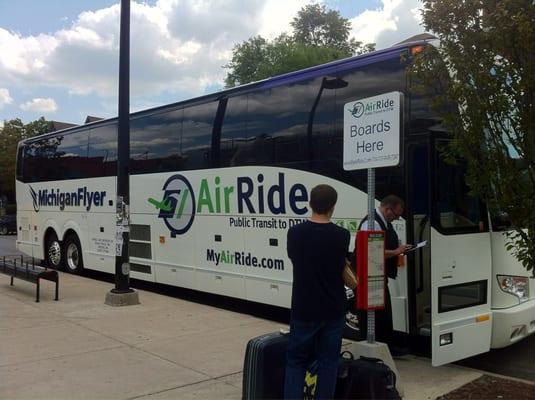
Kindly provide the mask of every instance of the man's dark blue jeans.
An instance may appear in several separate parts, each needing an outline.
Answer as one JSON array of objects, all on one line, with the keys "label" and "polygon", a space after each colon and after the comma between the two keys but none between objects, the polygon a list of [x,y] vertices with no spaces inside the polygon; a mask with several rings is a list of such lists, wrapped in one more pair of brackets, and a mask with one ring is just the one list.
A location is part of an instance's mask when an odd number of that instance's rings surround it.
[{"label": "man's dark blue jeans", "polygon": [[333,320],[312,322],[294,320],[290,320],[290,331],[287,355],[287,361],[285,377],[285,399],[302,399],[306,370],[312,361],[316,360],[318,365],[316,392],[316,399],[331,399],[334,394],[336,383],[338,363],[345,320],[345,315]]}]

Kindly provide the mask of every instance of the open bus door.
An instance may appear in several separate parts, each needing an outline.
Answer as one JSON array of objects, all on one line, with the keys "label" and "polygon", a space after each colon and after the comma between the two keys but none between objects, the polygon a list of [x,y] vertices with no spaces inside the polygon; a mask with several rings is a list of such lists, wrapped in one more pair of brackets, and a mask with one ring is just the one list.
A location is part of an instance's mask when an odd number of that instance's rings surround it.
[{"label": "open bus door", "polygon": [[492,320],[490,309],[491,261],[490,236],[484,220],[485,211],[477,200],[470,197],[464,181],[463,169],[459,166],[446,163],[438,150],[446,141],[431,139],[427,136],[420,139],[414,138],[407,144],[407,193],[406,197],[408,212],[407,241],[415,244],[426,240],[428,245],[415,251],[408,259],[410,274],[410,331],[419,344],[424,343],[431,347],[432,364],[436,366],[452,362],[488,351],[490,347]]},{"label": "open bus door", "polygon": [[431,333],[432,365],[437,366],[489,351],[490,347],[492,326],[491,299],[491,244],[485,210],[480,201],[470,196],[464,178],[465,173],[462,165],[452,165],[443,159],[440,149],[447,144],[446,140],[437,139],[432,144],[433,163],[431,167],[432,175],[432,222],[430,230],[431,248]]}]

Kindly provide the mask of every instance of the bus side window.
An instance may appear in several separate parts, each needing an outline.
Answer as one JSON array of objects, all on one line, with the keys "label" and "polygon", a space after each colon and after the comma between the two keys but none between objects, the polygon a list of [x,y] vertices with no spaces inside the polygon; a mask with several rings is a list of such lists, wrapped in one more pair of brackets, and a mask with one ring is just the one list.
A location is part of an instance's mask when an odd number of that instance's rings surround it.
[{"label": "bus side window", "polygon": [[61,142],[61,137],[55,136],[51,137],[45,138],[26,144],[23,158],[24,160],[23,170],[24,182],[37,182],[47,180],[52,180],[61,179],[55,174],[54,157],[58,147]]},{"label": "bus side window", "polygon": [[51,178],[60,180],[63,179],[76,179],[85,177],[87,173],[88,131],[85,130],[58,136],[58,144],[52,159],[48,158],[48,162],[52,162],[53,168],[51,172]]},{"label": "bus side window", "polygon": [[273,131],[276,120],[276,115],[283,110],[283,106],[280,104],[273,103],[273,89],[265,89],[248,95],[247,110],[247,137],[242,147],[236,156],[236,165],[272,165],[274,161],[274,147],[275,139]]},{"label": "bus side window", "polygon": [[247,158],[249,142],[247,132],[247,107],[248,99],[246,94],[241,96],[231,97],[228,100],[224,117],[221,129],[220,150],[220,167],[226,167],[231,166],[246,165],[248,162]]},{"label": "bus side window", "polygon": [[183,169],[183,159],[180,154],[180,142],[182,131],[182,123],[183,109],[181,108],[155,114],[145,115],[131,120],[130,145],[130,169],[132,173],[151,173],[175,171]]},{"label": "bus side window", "polygon": [[33,176],[32,172],[34,165],[34,160],[33,143],[24,147],[22,161],[23,159],[22,175],[23,173],[23,182],[34,182],[35,180]]},{"label": "bus side window", "polygon": [[435,197],[434,201],[435,205],[434,216],[435,224],[448,233],[478,232],[486,228],[486,218],[484,218],[484,211],[479,200],[469,194],[469,189],[464,179],[465,171],[465,167],[461,164],[451,164],[446,162],[440,154],[440,148],[444,143],[439,142],[436,156]]},{"label": "bus side window", "polygon": [[20,181],[24,182],[23,175],[24,151],[25,147],[21,145],[18,149],[17,151],[16,166],[16,178],[19,182]]},{"label": "bus side window", "polygon": [[181,145],[181,155],[184,161],[184,169],[188,170],[210,168],[211,149],[213,125],[217,110],[218,104],[217,100],[212,102],[185,107],[183,117]]},{"label": "bus side window", "polygon": [[88,161],[87,176],[92,177],[111,176],[116,174],[117,148],[117,123],[92,128],[89,134],[89,142],[87,146],[88,150]]}]

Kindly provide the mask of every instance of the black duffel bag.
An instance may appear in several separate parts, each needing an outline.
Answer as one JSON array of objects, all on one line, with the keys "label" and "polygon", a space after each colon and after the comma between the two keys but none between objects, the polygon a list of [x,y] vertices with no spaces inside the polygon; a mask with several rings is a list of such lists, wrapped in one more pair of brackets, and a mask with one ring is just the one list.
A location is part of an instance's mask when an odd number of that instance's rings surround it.
[{"label": "black duffel bag", "polygon": [[401,398],[396,388],[396,376],[389,366],[383,363],[381,359],[362,357],[354,359],[353,354],[345,350],[341,355],[339,365],[335,399],[387,399],[400,400]]}]

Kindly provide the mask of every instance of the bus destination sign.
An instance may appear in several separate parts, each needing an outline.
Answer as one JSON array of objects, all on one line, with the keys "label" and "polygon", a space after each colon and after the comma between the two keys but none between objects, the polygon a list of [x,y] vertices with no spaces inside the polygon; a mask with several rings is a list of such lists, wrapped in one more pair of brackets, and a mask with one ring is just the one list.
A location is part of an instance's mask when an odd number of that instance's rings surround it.
[{"label": "bus destination sign", "polygon": [[400,160],[400,136],[402,113],[402,93],[395,91],[346,103],[344,107],[344,139],[343,166],[345,170],[352,170],[374,168],[398,165]]}]

